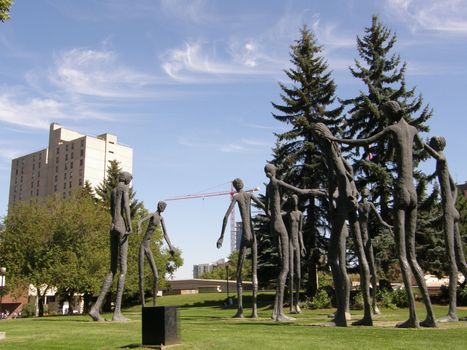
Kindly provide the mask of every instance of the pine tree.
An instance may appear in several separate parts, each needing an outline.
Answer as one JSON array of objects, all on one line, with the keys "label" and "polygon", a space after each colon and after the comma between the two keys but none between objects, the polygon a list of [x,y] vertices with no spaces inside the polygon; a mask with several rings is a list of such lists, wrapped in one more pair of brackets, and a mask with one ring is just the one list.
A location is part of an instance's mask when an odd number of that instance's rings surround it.
[{"label": "pine tree", "polygon": [[[278,142],[274,151],[274,158],[272,162],[278,166],[278,174],[287,182],[301,188],[311,188],[326,187],[326,169],[324,161],[315,141],[311,128],[312,123],[323,122],[335,133],[338,129],[342,107],[334,107],[336,86],[332,78],[326,61],[322,56],[322,47],[318,45],[312,32],[305,25],[300,31],[300,38],[291,47],[290,60],[292,67],[284,72],[290,80],[290,84],[280,83],[282,103],[271,103],[277,112],[273,114],[274,118],[291,126],[289,131],[276,135]],[[316,267],[319,257],[319,238],[326,224],[326,204],[319,206],[312,199],[303,201],[299,204],[305,215],[304,239],[309,255],[307,260],[309,274],[307,290],[308,295],[314,295],[317,290],[317,271]]]},{"label": "pine tree", "polygon": [[[430,129],[425,123],[432,115],[432,110],[427,106],[423,107],[423,100],[421,95],[415,96],[415,88],[407,89],[405,80],[406,64],[402,62],[399,55],[391,52],[397,40],[396,35],[382,25],[377,16],[372,16],[372,26],[366,29],[363,38],[357,37],[357,48],[361,61],[355,60],[355,67],[350,68],[352,75],[364,83],[367,91],[361,92],[357,97],[341,101],[343,105],[349,108],[344,127],[343,134],[344,138],[358,138],[370,136],[382,130],[390,124],[390,120],[381,112],[383,103],[389,100],[397,101],[405,112],[405,116],[408,122],[422,132],[426,132]],[[372,189],[375,199],[379,198],[382,217],[388,221],[390,217],[389,206],[391,195],[390,191],[395,175],[394,170],[390,163],[393,159],[393,150],[388,140],[382,140],[366,147],[361,153],[361,149],[343,146],[344,150],[350,152],[354,161],[354,167],[358,186],[372,184]],[[415,153],[416,166],[423,156],[419,153]]]},{"label": "pine tree", "polygon": [[[400,55],[392,53],[398,38],[380,22],[377,16],[373,16],[371,26],[365,29],[365,35],[361,38],[357,36],[357,47],[360,60],[355,60],[355,67],[350,68],[352,75],[364,83],[366,91],[361,91],[357,97],[341,101],[344,107],[348,108],[343,129],[343,138],[364,138],[378,133],[390,124],[390,120],[382,112],[382,105],[389,100],[398,101],[404,112],[404,118],[421,132],[430,131],[426,123],[432,115],[432,111],[428,106],[424,106],[422,95],[415,96],[415,88],[407,89],[405,77],[407,65],[401,60]],[[390,140],[384,139],[362,149],[343,146],[344,151],[348,152],[352,157],[358,187],[369,186],[373,194],[373,199],[380,208],[383,219],[388,222],[392,222],[390,207],[392,196],[391,190],[397,175],[393,162],[394,150]],[[438,242],[439,229],[433,225],[432,214],[437,210],[438,202],[434,200],[435,194],[426,195],[426,183],[430,178],[417,169],[419,162],[425,158],[425,153],[421,150],[415,150],[414,155],[414,176],[418,183],[417,190],[420,199],[417,241],[430,250],[435,250],[435,245],[429,248],[425,245]],[[374,246],[376,254],[384,247]],[[390,266],[387,260],[384,266]],[[433,270],[439,268],[433,265]]]},{"label": "pine tree", "polygon": [[[97,197],[102,204],[110,209],[110,202],[111,194],[112,190],[118,183],[119,176],[122,170],[117,160],[110,160],[109,165],[107,169],[107,176],[99,186],[95,188],[95,192]],[[139,202],[135,197],[135,193],[132,186],[129,190],[130,206],[131,216],[133,217],[144,207],[142,202]]]}]

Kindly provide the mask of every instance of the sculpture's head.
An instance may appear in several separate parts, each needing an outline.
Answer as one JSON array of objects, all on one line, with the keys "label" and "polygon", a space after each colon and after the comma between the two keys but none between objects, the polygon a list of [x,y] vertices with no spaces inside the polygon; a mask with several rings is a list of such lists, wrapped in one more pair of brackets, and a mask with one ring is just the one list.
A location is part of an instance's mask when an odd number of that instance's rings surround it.
[{"label": "sculpture's head", "polygon": [[266,177],[271,178],[275,177],[276,173],[276,168],[273,164],[269,163],[268,162],[264,168],[264,172],[265,170]]},{"label": "sculpture's head", "polygon": [[319,138],[319,142],[318,143],[322,145],[327,143],[327,144],[331,146],[333,151],[337,154],[340,155],[340,150],[337,144],[333,141],[329,139],[329,137],[333,137],[333,135],[329,128],[323,123],[319,122],[317,123],[312,123],[311,129],[314,135],[315,135]]},{"label": "sculpture's head", "polygon": [[440,136],[435,136],[430,139],[429,144],[434,150],[439,151],[443,151],[446,145],[446,141],[444,137]]},{"label": "sculpture's head", "polygon": [[244,185],[243,181],[239,178],[235,178],[232,182],[232,184],[236,191],[239,192],[244,186]]},{"label": "sculpture's head", "polygon": [[401,107],[397,101],[396,101],[391,100],[384,103],[383,102],[382,109],[383,113],[393,122],[397,122],[401,120],[403,115],[403,112]]},{"label": "sculpture's head", "polygon": [[360,192],[362,198],[368,198],[370,194],[370,192],[368,188],[367,187],[363,187]]},{"label": "sculpture's head", "polygon": [[292,209],[296,209],[298,206],[298,196],[297,194],[293,194],[289,197],[288,201],[290,205],[290,206]]},{"label": "sculpture's head", "polygon": [[132,180],[132,175],[128,172],[124,171],[120,173],[119,178],[119,182],[124,182],[127,186]]},{"label": "sculpture's head", "polygon": [[157,204],[157,210],[162,213],[166,208],[167,204],[167,203],[163,201],[159,201]]}]

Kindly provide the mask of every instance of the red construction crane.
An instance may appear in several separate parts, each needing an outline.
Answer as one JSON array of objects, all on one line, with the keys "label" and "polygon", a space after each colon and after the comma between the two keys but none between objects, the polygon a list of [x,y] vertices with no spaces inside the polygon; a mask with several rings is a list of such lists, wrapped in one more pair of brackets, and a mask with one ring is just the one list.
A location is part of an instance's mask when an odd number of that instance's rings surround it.
[{"label": "red construction crane", "polygon": [[[203,198],[228,195],[232,198],[236,192],[231,183],[231,190],[229,191],[212,192],[204,193],[193,194],[178,196],[166,199],[163,201],[168,201],[183,200],[192,199]],[[231,211],[230,220],[231,242],[231,249],[233,249],[232,244],[233,246],[233,237],[236,237],[236,228],[235,213],[235,209]],[[257,186],[256,188],[245,190],[247,192],[255,192],[261,190]]]}]

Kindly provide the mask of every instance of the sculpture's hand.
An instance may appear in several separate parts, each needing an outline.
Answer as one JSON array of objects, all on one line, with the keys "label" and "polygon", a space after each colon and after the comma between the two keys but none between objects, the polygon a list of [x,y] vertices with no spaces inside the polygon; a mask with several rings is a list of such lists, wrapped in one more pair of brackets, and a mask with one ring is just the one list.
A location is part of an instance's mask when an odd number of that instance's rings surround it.
[{"label": "sculpture's hand", "polygon": [[222,237],[218,239],[217,244],[216,244],[218,249],[222,247],[223,242],[223,238]]},{"label": "sculpture's hand", "polygon": [[169,251],[170,254],[173,258],[175,254],[175,253],[174,249],[171,247]]},{"label": "sculpture's hand", "polygon": [[306,256],[306,248],[304,247],[302,247],[301,252],[301,256],[304,257]]}]

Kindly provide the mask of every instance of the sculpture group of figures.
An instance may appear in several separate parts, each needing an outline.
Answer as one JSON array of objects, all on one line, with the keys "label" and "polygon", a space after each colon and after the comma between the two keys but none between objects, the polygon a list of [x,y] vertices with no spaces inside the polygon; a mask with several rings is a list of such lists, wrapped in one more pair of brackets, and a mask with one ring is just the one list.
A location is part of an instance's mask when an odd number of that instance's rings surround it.
[{"label": "sculpture group of figures", "polygon": [[[251,248],[253,293],[251,317],[257,317],[257,293],[258,289],[257,266],[257,242],[251,215],[252,201],[262,208],[269,219],[270,230],[277,244],[280,260],[280,271],[277,278],[276,291],[272,318],[277,321],[290,321],[294,319],[284,313],[284,295],[287,278],[289,276],[290,313],[301,313],[298,303],[301,277],[301,257],[306,254],[302,233],[303,215],[298,208],[298,195],[327,197],[329,204],[329,221],[331,226],[328,259],[332,274],[337,307],[332,320],[324,326],[346,326],[349,319],[350,282],[346,265],[346,242],[350,232],[359,262],[360,284],[364,307],[363,318],[352,324],[370,326],[374,323],[371,315],[380,313],[376,304],[377,276],[368,224],[370,212],[374,213],[382,225],[386,226],[394,237],[403,281],[408,298],[409,317],[407,321],[397,324],[397,327],[433,327],[437,325],[422,270],[417,262],[415,246],[415,236],[417,221],[417,195],[413,180],[413,150],[415,145],[425,149],[437,162],[436,170],[441,190],[446,249],[449,267],[449,314],[438,321],[449,322],[458,320],[456,309],[456,292],[459,269],[467,278],[467,266],[463,250],[463,244],[458,228],[459,214],[455,207],[457,188],[450,174],[444,154],[445,140],[441,137],[433,137],[427,145],[419,137],[416,129],[404,119],[402,109],[396,101],[388,101],[383,106],[383,111],[394,123],[375,135],[361,139],[337,139],[323,123],[312,124],[312,129],[325,160],[328,171],[328,189],[300,189],[276,178],[276,167],[269,163],[263,169],[268,180],[264,204],[252,193],[245,191],[243,181],[238,178],[232,181],[236,192],[224,217],[221,233],[216,246],[221,247],[229,215],[237,204],[242,218],[242,235],[236,274],[238,305],[235,317],[244,317],[241,273],[247,250]],[[393,188],[393,227],[383,220],[372,203],[368,201],[369,189],[360,189],[360,203],[352,168],[342,156],[338,143],[353,145],[368,145],[383,138],[390,138],[395,148],[395,163],[398,176]],[[111,253],[110,269],[104,279],[100,294],[89,315],[96,321],[102,320],[99,312],[103,301],[118,270],[117,294],[113,320],[125,320],[121,313],[121,303],[127,263],[128,236],[131,232],[128,187],[132,177],[126,171],[120,175],[120,183],[112,190],[111,201],[112,227],[110,231]],[[141,244],[139,258],[139,282],[141,301],[144,307],[143,269],[146,256],[154,277],[153,291],[154,303],[157,292],[158,273],[149,245],[150,239],[157,227],[161,227],[172,255],[173,251],[161,214],[167,205],[163,202],[159,202],[155,213],[144,218],[138,222],[138,231],[145,220],[150,222]],[[415,302],[411,280],[413,274],[426,309],[426,318],[419,323],[415,310]],[[285,201],[288,207],[284,213]]]},{"label": "sculpture group of figures", "polygon": [[[121,305],[127,268],[128,242],[128,236],[132,233],[129,194],[129,185],[132,180],[132,175],[127,172],[122,172],[119,177],[119,182],[115,188],[111,191],[111,210],[112,222],[110,232],[110,253],[111,258],[109,271],[104,278],[100,293],[89,314],[94,321],[104,321],[100,314],[102,304],[118,271],[117,290],[114,310],[112,321],[128,321],[121,313]],[[148,225],[140,246],[138,264],[140,299],[143,307],[145,306],[144,285],[144,260],[146,256],[153,276],[153,304],[155,307],[159,277],[158,272],[150,246],[150,241],[157,227],[161,228],[165,239],[169,247],[170,254],[174,256],[174,249],[167,234],[162,213],[166,207],[166,202],[160,201],[157,205],[157,211],[147,216],[138,221],[138,232],[141,232],[141,227],[144,222],[148,221]]]},{"label": "sculpture group of figures", "polygon": [[[362,139],[337,139],[323,123],[312,124],[313,133],[324,156],[328,171],[328,190],[314,189],[300,189],[276,178],[276,167],[270,163],[265,166],[265,174],[269,178],[264,204],[252,194],[243,191],[243,183],[239,178],[233,181],[236,192],[225,215],[221,235],[216,246],[221,247],[228,216],[237,202],[243,223],[243,232],[237,271],[238,310],[234,317],[243,317],[242,288],[241,270],[248,246],[252,249],[253,317],[257,316],[256,294],[257,290],[257,256],[256,239],[252,223],[250,206],[252,200],[264,210],[270,221],[270,230],[277,243],[280,260],[280,270],[277,280],[276,293],[272,318],[278,321],[291,321],[292,317],[285,315],[283,306],[286,281],[289,275],[290,313],[301,313],[298,303],[301,275],[299,258],[305,254],[302,233],[303,214],[298,210],[298,195],[328,196],[331,229],[328,258],[332,273],[337,307],[332,320],[323,326],[346,326],[349,319],[350,282],[346,266],[346,242],[350,230],[359,262],[360,284],[364,307],[363,318],[351,324],[369,326],[373,324],[372,315],[380,313],[376,303],[377,277],[373,251],[368,225],[370,212],[374,213],[381,224],[388,228],[395,241],[405,290],[408,297],[409,319],[396,325],[402,328],[437,327],[436,321],[422,270],[417,262],[415,246],[415,237],[417,221],[417,195],[413,180],[413,150],[416,145],[423,148],[438,161],[436,169],[441,189],[446,249],[449,266],[449,314],[438,321],[443,322],[458,322],[456,307],[456,292],[459,269],[467,279],[467,266],[463,250],[463,244],[458,228],[459,214],[455,207],[457,188],[449,172],[444,154],[445,140],[441,137],[433,137],[427,145],[421,140],[416,129],[404,119],[402,109],[396,101],[388,101],[383,106],[383,111],[393,123],[375,135]],[[395,161],[398,176],[394,186],[393,227],[383,220],[372,203],[368,201],[369,189],[360,189],[361,202],[357,202],[359,194],[354,180],[353,169],[342,156],[338,143],[353,145],[367,145],[384,138],[390,138],[396,150]],[[411,280],[412,274],[420,291],[427,315],[423,321],[419,322],[415,310],[415,301]],[[289,210],[283,213],[284,192],[294,193],[289,199]]]}]

